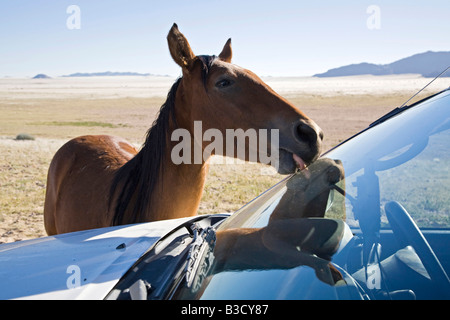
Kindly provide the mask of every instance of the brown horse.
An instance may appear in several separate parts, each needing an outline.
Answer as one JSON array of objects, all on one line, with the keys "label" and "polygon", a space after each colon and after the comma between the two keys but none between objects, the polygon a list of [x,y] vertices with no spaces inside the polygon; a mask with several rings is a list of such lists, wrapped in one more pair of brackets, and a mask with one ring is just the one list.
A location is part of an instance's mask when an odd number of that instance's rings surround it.
[{"label": "brown horse", "polygon": [[[232,54],[231,41],[227,41],[219,56],[195,56],[187,40],[174,23],[167,37],[170,52],[173,59],[182,69],[183,76],[175,82],[153,125],[149,130],[140,152],[123,139],[109,136],[82,136],[67,142],[55,155],[49,168],[44,212],[45,228],[49,235],[107,226],[192,216],[196,215],[208,170],[208,159],[177,164],[171,161],[171,152],[178,143],[171,140],[174,130],[182,129],[194,136],[194,122],[201,121],[203,132],[209,129],[219,130],[225,138],[227,129],[257,130],[262,129],[279,129],[279,164],[277,169],[281,173],[295,172],[296,167],[303,167],[317,159],[320,153],[323,135],[319,127],[302,112],[276,93],[253,73],[231,63]],[[209,145],[205,142],[192,139],[191,149],[204,149]],[[273,152],[269,144],[268,153]]]}]

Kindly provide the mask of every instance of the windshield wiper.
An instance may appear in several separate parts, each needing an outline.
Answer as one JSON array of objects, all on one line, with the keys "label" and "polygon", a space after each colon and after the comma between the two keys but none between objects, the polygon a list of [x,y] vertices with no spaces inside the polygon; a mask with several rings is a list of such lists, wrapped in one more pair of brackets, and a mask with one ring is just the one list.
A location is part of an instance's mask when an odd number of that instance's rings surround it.
[{"label": "windshield wiper", "polygon": [[216,233],[214,228],[210,226],[202,229],[197,223],[192,224],[189,231],[194,236],[187,257],[187,261],[185,269],[185,275],[186,285],[188,288],[194,285],[195,289],[194,279],[196,280],[195,283],[200,284],[206,276],[210,266],[212,265],[213,259],[213,255],[210,255],[206,258],[202,259],[206,250],[212,251],[215,245],[216,239]]}]

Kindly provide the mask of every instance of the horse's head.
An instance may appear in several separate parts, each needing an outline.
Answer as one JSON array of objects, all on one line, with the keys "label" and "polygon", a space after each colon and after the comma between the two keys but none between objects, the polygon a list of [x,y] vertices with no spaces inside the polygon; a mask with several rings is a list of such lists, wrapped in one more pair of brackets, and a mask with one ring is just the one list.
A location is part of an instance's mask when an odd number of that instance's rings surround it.
[{"label": "horse's head", "polygon": [[[223,138],[222,145],[227,146],[226,135],[228,129],[241,129],[245,132],[249,133],[249,128],[257,133],[266,132],[270,135],[273,129],[278,129],[279,139],[275,144],[270,144],[271,138],[266,136],[267,141],[266,154],[279,153],[278,172],[283,173],[295,172],[296,167],[302,168],[317,159],[320,154],[323,136],[321,129],[300,110],[279,95],[252,72],[231,63],[232,56],[231,39],[227,41],[219,56],[195,56],[187,40],[174,23],[167,37],[171,55],[174,60],[182,69],[183,77],[177,92],[177,101],[181,106],[176,109],[177,124],[193,133],[194,121],[202,121],[202,130],[215,129],[221,132]],[[249,160],[249,155],[252,151],[261,150],[261,146],[250,146],[245,153],[245,160]],[[203,149],[208,144],[203,141]],[[250,133],[245,138],[250,139]],[[261,162],[259,157],[255,160]]]}]

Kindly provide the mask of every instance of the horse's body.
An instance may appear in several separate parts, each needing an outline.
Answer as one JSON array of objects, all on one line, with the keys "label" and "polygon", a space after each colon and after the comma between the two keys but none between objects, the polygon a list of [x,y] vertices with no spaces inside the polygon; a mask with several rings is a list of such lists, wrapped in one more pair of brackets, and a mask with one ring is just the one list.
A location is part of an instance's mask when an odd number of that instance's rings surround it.
[{"label": "horse's body", "polygon": [[[169,48],[174,61],[182,67],[183,75],[172,87],[156,121],[150,129],[140,152],[123,139],[109,136],[85,136],[76,138],[68,142],[55,154],[49,169],[44,211],[45,227],[49,235],[98,227],[192,216],[196,215],[208,170],[208,159],[202,159],[200,163],[192,160],[191,164],[175,164],[171,159],[171,151],[177,143],[171,140],[172,133],[179,128],[187,130],[194,137],[194,121],[202,121],[202,130],[217,129],[225,135],[226,129],[279,129],[279,173],[289,173],[314,161],[319,155],[323,136],[319,127],[298,109],[276,93],[254,74],[231,63],[231,41],[227,42],[220,56],[195,56],[186,39],[174,24],[168,35]],[[192,150],[198,148],[205,149],[207,143],[192,140]]]}]

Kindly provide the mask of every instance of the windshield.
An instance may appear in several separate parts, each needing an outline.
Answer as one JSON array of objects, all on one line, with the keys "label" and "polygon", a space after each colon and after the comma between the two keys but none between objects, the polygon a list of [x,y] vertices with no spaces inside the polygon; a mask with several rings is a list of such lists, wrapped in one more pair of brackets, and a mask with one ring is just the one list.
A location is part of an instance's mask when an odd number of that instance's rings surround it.
[{"label": "windshield", "polygon": [[231,299],[432,299],[449,298],[450,246],[450,177],[449,173],[450,163],[450,92],[446,91],[360,134],[325,155],[306,169],[284,180],[227,219],[217,228],[217,241],[205,250],[193,281],[177,290],[176,298]]}]

